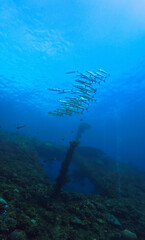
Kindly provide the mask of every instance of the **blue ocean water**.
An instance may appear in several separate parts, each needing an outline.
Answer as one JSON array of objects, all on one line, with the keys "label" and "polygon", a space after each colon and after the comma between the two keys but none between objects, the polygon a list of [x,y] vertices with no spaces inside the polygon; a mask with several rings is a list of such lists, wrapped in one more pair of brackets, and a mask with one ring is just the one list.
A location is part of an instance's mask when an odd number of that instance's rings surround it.
[{"label": "blue ocean water", "polygon": [[[145,137],[145,62],[145,49],[144,44],[145,40],[145,21],[144,17],[145,3],[140,0],[140,4],[135,1],[125,1],[117,2],[113,0],[109,1],[82,1],[34,0],[30,1],[14,0],[0,0],[0,127],[11,132],[20,132],[39,139],[61,144],[68,146],[70,141],[75,139],[81,119],[92,127],[83,134],[80,143],[83,146],[88,146],[100,149],[118,161],[131,162],[145,169],[145,153],[144,149]],[[75,78],[73,74],[65,74],[69,71],[79,71],[84,73],[88,70],[95,71],[100,68],[110,73],[110,76],[105,83],[98,86],[96,96],[97,101],[91,103],[88,110],[81,115],[74,114],[71,116],[65,116],[61,117],[48,115],[48,112],[56,109],[59,105],[57,100],[65,98],[54,92],[48,91],[48,88],[58,88],[71,89],[75,82]],[[15,127],[25,125],[19,130]]]}]

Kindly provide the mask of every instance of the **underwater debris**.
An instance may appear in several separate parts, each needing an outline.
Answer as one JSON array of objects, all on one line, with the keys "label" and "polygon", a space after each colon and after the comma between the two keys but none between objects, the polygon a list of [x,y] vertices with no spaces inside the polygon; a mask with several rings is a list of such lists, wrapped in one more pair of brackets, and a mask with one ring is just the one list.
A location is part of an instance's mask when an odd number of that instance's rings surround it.
[{"label": "underwater debris", "polygon": [[67,115],[72,116],[73,113],[78,114],[83,113],[83,111],[88,110],[88,107],[90,103],[90,101],[95,101],[96,103],[96,99],[94,97],[97,91],[97,86],[94,85],[97,84],[101,85],[100,84],[102,81],[105,82],[107,77],[111,75],[110,74],[101,69],[97,69],[98,72],[95,72],[87,71],[87,74],[82,73],[77,71],[68,72],[65,74],[77,73],[76,75],[75,84],[73,84],[74,89],[68,89],[52,88],[48,88],[48,90],[58,92],[59,94],[63,93],[67,94],[68,93],[77,95],[74,97],[64,97],[68,100],[58,100],[61,106],[55,110],[47,113],[54,116],[62,116]]},{"label": "underwater debris", "polygon": [[70,144],[69,148],[66,154],[66,156],[63,162],[62,163],[59,174],[56,180],[56,184],[54,185],[54,189],[52,195],[52,197],[58,197],[60,193],[63,186],[64,185],[68,182],[68,170],[74,153],[75,148],[78,146],[79,142],[77,141],[71,141]]}]

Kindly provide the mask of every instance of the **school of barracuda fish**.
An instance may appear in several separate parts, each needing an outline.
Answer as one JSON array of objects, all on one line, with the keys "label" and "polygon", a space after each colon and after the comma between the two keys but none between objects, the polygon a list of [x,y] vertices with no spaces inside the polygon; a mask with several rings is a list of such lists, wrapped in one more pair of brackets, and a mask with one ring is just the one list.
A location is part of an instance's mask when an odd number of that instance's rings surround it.
[{"label": "school of barracuda fish", "polygon": [[55,110],[51,112],[48,112],[48,114],[56,116],[72,115],[73,113],[78,114],[83,114],[83,113],[86,109],[87,111],[91,101],[96,101],[95,96],[95,95],[97,91],[97,85],[101,83],[101,82],[105,82],[107,78],[110,74],[101,69],[98,69],[97,72],[86,71],[86,73],[85,74],[78,71],[68,72],[65,74],[71,74],[76,73],[76,75],[75,84],[73,84],[73,88],[71,90],[56,88],[48,88],[49,91],[54,91],[59,93],[60,94],[67,94],[67,96],[65,96],[65,100],[58,100],[59,104],[60,102],[60,107]]}]

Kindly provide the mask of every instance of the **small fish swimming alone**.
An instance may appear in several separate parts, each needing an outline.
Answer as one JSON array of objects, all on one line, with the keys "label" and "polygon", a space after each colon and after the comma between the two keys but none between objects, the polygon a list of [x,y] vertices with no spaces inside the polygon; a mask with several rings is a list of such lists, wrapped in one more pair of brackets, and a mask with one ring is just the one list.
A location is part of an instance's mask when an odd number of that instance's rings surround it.
[{"label": "small fish swimming alone", "polygon": [[46,90],[53,91],[58,91],[58,92],[62,90],[59,88],[49,88]]},{"label": "small fish swimming alone", "polygon": [[70,71],[68,72],[65,73],[67,74],[77,73],[79,71]]},{"label": "small fish swimming alone", "polygon": [[20,129],[26,126],[24,125],[20,126],[17,126],[16,129]]},{"label": "small fish swimming alone", "polygon": [[52,157],[51,160],[53,160],[53,161],[57,159],[54,157]]}]

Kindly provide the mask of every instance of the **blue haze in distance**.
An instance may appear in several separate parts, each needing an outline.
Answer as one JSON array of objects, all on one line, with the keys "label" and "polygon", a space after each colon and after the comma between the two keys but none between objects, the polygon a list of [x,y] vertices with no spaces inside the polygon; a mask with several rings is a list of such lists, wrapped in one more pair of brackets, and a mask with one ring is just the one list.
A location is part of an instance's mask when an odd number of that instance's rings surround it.
[{"label": "blue haze in distance", "polygon": [[[144,167],[145,153],[144,147],[145,139],[145,22],[144,14],[145,10],[145,4],[143,0],[135,1],[130,0],[126,1],[105,0],[99,1],[75,0],[71,1],[67,0],[45,0],[41,1],[35,0],[28,1],[18,0],[0,0],[0,110],[0,124],[2,128],[11,131],[16,131],[16,124],[26,125],[20,132],[42,139],[68,145],[69,141],[75,139],[76,132],[81,118],[91,125],[91,129],[86,132],[81,140],[81,144],[96,147],[102,149],[110,156],[114,158],[118,156],[123,161],[131,161]],[[97,101],[92,103],[88,111],[82,115],[75,115],[71,117],[55,117],[48,115],[48,112],[54,110],[58,105],[57,101],[60,97],[56,93],[50,92],[46,89],[49,87],[71,88],[74,81],[73,75],[65,75],[67,71],[77,70],[84,72],[88,70],[94,71],[98,68],[104,69],[111,74],[106,83],[98,87],[98,91],[96,95]],[[61,138],[65,138],[63,143]]]}]

